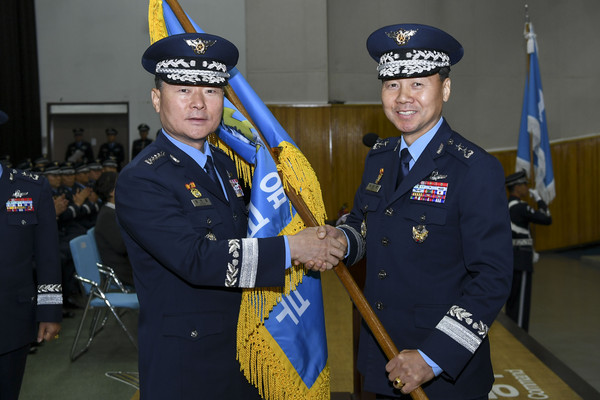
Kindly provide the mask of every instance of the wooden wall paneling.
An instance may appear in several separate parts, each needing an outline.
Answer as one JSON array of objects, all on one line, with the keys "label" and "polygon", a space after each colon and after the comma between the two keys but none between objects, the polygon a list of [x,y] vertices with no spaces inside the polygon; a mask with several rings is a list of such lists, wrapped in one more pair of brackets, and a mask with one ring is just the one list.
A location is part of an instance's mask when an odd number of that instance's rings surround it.
[{"label": "wooden wall paneling", "polygon": [[332,156],[333,167],[332,172],[335,177],[334,185],[331,189],[334,193],[333,199],[334,203],[329,206],[335,210],[335,217],[343,204],[347,205],[348,211],[352,208],[354,196],[360,182],[364,165],[364,160],[369,149],[362,142],[363,136],[369,132],[377,133],[376,125],[371,122],[370,110],[361,106],[332,106],[331,130],[333,147]]},{"label": "wooden wall paneling", "polygon": [[589,242],[596,238],[600,237],[600,214],[599,210],[600,200],[600,193],[599,184],[600,180],[598,151],[600,143],[600,138],[592,138],[576,142],[577,153],[574,155],[578,158],[572,160],[570,165],[576,164],[577,168],[573,171],[576,176],[575,185],[569,185],[568,189],[568,193],[577,192],[579,196],[578,203],[579,210],[578,215],[578,243],[584,243]]},{"label": "wooden wall paneling", "polygon": [[581,243],[579,237],[579,224],[578,213],[583,211],[579,203],[580,197],[576,190],[568,189],[577,182],[577,149],[573,142],[562,142],[551,146],[556,193],[556,197],[549,206],[553,219],[552,225],[546,227],[534,226],[536,249],[541,250],[570,247]]},{"label": "wooden wall paneling", "polygon": [[328,217],[331,218],[330,214],[331,212],[327,206],[331,201],[331,190],[327,190],[332,184],[330,148],[330,134],[329,130],[330,118],[330,110],[329,106],[307,107],[279,106],[268,106],[275,117],[290,136],[310,163],[317,176],[321,187]]},{"label": "wooden wall paneling", "polygon": [[[397,129],[387,120],[379,104],[365,105],[338,105],[310,107],[270,106],[271,111],[294,140],[312,165],[319,179],[329,220],[335,220],[340,207],[344,202],[351,208],[355,192],[361,180],[366,155],[369,149],[362,144],[362,137],[369,132],[377,133],[382,138],[398,135]],[[550,205],[553,221],[551,226],[532,225],[536,250],[540,251],[570,247],[600,241],[600,136],[551,144],[556,190],[556,197]],[[516,150],[491,152],[501,162],[506,176],[515,171]]]}]

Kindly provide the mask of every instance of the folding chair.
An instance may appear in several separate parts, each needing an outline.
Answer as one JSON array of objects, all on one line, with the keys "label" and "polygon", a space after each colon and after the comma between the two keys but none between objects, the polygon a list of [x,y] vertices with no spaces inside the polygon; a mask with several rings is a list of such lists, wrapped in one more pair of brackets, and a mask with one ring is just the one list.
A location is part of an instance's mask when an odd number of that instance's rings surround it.
[{"label": "folding chair", "polygon": [[[105,291],[116,281],[114,273],[97,264],[97,257],[94,252],[93,243],[88,235],[84,234],[75,238],[70,241],[70,247],[76,271],[76,277],[82,284],[84,291],[88,298],[71,350],[71,362],[88,350],[96,334],[104,328],[109,316],[108,311],[112,313],[134,346],[137,348],[137,343],[119,316],[118,311],[124,309],[136,310],[140,308],[136,293],[118,292],[109,292]],[[84,347],[77,351],[77,346],[86,317],[90,310],[94,311],[91,322],[88,341]],[[100,318],[101,310],[106,310],[104,317]],[[101,279],[101,274],[105,276],[105,279]]]},{"label": "folding chair", "polygon": [[91,247],[96,259],[96,263],[98,267],[106,271],[111,274],[112,281],[108,288],[103,287],[103,290],[107,291],[111,291],[115,289],[119,289],[124,293],[134,293],[135,289],[129,285],[125,285],[120,281],[118,277],[114,271],[110,266],[103,264],[100,255],[97,245],[94,230],[95,232],[95,227],[92,227],[87,230],[87,234],[89,238]]}]

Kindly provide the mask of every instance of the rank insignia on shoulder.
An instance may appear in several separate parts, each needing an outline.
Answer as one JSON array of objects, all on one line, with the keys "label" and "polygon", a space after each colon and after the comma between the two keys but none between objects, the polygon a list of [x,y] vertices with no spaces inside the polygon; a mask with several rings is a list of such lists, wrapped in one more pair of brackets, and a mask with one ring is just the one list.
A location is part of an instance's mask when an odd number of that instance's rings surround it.
[{"label": "rank insignia on shoulder", "polygon": [[376,143],[373,145],[372,149],[375,150],[379,149],[380,148],[386,147],[389,142],[389,139],[377,139]]},{"label": "rank insignia on shoulder", "polygon": [[31,179],[35,181],[36,181],[39,179],[39,175],[31,173],[31,172],[26,171],[22,171],[21,174],[23,176]]},{"label": "rank insignia on shoulder", "polygon": [[229,181],[237,197],[243,197],[244,195],[243,191],[237,179],[229,179]]},{"label": "rank insignia on shoulder", "polygon": [[448,182],[422,181],[414,186],[412,192],[410,199],[413,200],[429,202],[440,203],[444,203],[445,201],[448,188]]},{"label": "rank insignia on shoulder", "polygon": [[148,164],[149,165],[151,165],[157,160],[166,155],[164,151],[161,151],[157,153],[144,160],[144,162]]},{"label": "rank insignia on shoulder", "polygon": [[461,144],[457,144],[456,147],[458,151],[463,153],[464,157],[468,159],[469,158],[474,154],[474,151],[469,149]]}]

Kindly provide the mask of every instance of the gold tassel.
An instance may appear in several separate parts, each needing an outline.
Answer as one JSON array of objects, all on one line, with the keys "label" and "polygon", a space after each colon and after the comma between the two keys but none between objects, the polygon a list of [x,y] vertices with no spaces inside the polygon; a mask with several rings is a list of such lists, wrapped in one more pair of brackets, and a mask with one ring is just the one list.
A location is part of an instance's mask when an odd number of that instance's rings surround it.
[{"label": "gold tassel", "polygon": [[[281,299],[283,294],[287,295],[301,283],[305,272],[303,266],[286,269],[284,288],[265,288],[244,290],[237,331],[238,359],[242,370],[249,381],[257,387],[262,398],[270,400],[305,399],[328,399],[330,395],[330,373],[328,364],[310,389],[303,382],[277,343],[264,326],[264,322],[273,308]],[[325,221],[326,215],[322,195],[316,174],[302,153],[291,143],[281,142],[278,169],[284,178],[284,188],[298,191],[321,225]],[[297,213],[280,234],[285,235],[292,235],[305,228],[305,224]]]},{"label": "gold tassel", "polygon": [[167,36],[168,36],[166,25],[164,21],[163,13],[162,0],[150,0],[148,20],[149,20],[149,30],[150,40],[151,44]]}]

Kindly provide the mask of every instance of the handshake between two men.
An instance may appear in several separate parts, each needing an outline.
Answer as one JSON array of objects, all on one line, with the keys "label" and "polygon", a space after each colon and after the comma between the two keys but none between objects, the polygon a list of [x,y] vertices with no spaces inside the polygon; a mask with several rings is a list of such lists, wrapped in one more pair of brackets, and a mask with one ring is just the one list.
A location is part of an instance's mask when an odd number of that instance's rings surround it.
[{"label": "handshake between two men", "polygon": [[306,268],[317,271],[324,271],[329,270],[336,266],[340,260],[344,259],[347,251],[347,242],[344,233],[332,226],[328,225],[307,228],[294,235],[288,236],[291,259],[294,265],[304,264]]}]

